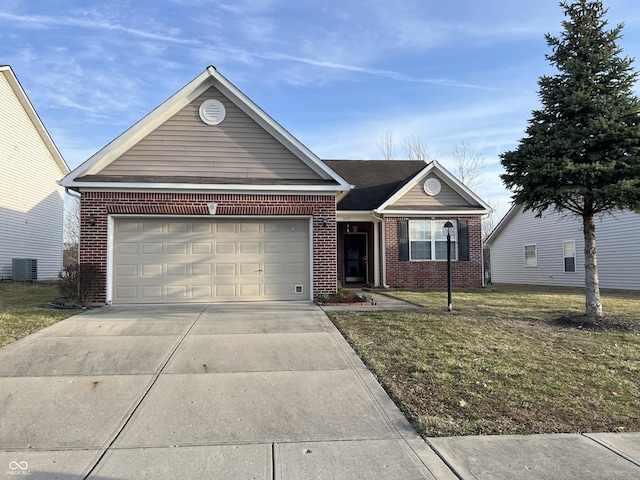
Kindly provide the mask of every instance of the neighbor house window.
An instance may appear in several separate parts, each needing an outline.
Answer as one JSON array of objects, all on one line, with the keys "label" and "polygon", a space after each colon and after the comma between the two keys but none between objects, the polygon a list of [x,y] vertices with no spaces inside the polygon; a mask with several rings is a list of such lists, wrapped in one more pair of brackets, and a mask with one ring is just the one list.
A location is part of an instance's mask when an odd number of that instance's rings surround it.
[{"label": "neighbor house window", "polygon": [[564,241],[563,244],[564,270],[564,271],[568,273],[572,273],[576,272],[576,264],[575,245],[575,241]]},{"label": "neighbor house window", "polygon": [[[444,225],[447,220],[409,220],[409,242],[410,260],[447,260],[447,244],[446,235],[444,231]],[[456,242],[457,228],[454,228],[451,240],[451,258],[456,260]]]},{"label": "neighbor house window", "polygon": [[537,267],[537,245],[525,245],[524,249],[525,267]]}]

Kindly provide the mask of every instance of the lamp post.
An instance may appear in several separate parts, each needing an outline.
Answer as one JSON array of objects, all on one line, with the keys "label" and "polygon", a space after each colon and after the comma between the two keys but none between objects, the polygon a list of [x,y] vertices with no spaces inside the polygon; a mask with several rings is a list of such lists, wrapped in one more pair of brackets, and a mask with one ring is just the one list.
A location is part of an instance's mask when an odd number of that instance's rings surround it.
[{"label": "lamp post", "polygon": [[448,220],[444,225],[444,230],[446,234],[447,244],[447,282],[448,304],[448,311],[452,311],[452,294],[451,271],[451,234],[454,228],[453,224]]}]

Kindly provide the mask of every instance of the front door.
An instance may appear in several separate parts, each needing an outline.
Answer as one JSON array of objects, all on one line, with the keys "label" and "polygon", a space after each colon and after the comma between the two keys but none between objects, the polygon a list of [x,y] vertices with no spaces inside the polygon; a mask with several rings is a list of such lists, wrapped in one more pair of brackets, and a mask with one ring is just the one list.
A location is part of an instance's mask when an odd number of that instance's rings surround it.
[{"label": "front door", "polygon": [[344,248],[345,270],[345,282],[352,283],[363,283],[367,281],[367,264],[366,233],[344,234]]}]

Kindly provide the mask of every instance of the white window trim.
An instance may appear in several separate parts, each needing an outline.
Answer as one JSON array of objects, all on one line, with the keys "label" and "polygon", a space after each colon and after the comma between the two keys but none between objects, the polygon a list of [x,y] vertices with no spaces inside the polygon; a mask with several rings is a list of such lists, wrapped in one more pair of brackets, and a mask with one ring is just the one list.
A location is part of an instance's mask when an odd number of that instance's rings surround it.
[{"label": "white window trim", "polygon": [[[563,267],[563,272],[567,274],[576,274],[577,272],[577,262],[576,241],[574,240],[566,240],[562,242],[562,255],[563,261],[562,265]],[[565,252],[564,248],[566,243],[573,243],[573,252],[574,266],[574,270],[572,271],[568,271],[566,270],[566,266],[565,259],[570,257],[565,256]]]},{"label": "white window trim", "polygon": [[451,241],[453,245],[453,254],[451,260],[456,262],[458,258],[457,236],[458,228],[458,224],[457,220],[445,219],[410,219],[408,225],[409,247],[408,245],[409,253],[409,261],[418,262],[446,262],[447,258],[441,259],[435,259],[435,244],[436,240],[433,238],[429,241],[431,245],[431,259],[416,259],[412,258],[412,251],[411,246],[412,242],[425,241],[421,239],[411,239],[411,222],[431,222],[431,233],[435,232],[434,226],[436,222],[442,222],[451,221],[454,227]]},{"label": "white window trim", "polygon": [[[538,259],[537,244],[526,244],[525,243],[523,252],[524,258],[524,264],[525,268],[536,268],[538,265]],[[534,247],[535,257],[533,257],[535,261],[535,264],[529,265],[527,262],[527,257],[526,253],[527,247]]]}]

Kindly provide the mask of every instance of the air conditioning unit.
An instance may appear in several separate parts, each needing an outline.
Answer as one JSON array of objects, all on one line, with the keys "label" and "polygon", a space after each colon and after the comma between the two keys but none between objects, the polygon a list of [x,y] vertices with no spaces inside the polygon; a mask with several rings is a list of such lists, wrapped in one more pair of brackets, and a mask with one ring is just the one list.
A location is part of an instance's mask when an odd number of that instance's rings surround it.
[{"label": "air conditioning unit", "polygon": [[13,258],[12,261],[12,277],[13,281],[33,281],[37,280],[37,259],[19,258]]}]

